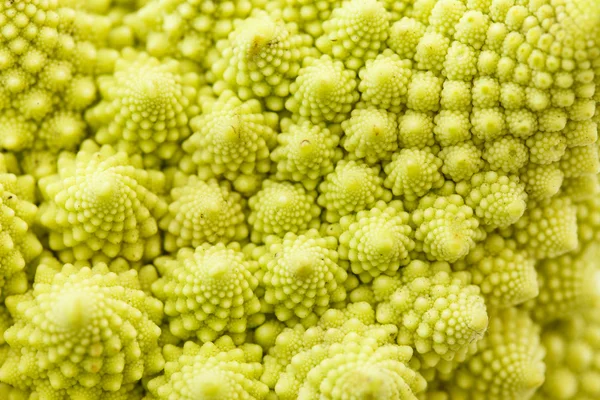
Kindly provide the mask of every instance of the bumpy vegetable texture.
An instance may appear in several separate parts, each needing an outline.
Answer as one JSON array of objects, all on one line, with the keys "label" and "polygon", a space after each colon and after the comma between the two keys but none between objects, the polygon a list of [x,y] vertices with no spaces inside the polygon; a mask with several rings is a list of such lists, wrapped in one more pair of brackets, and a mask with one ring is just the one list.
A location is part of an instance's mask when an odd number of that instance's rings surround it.
[{"label": "bumpy vegetable texture", "polygon": [[589,0],[0,0],[0,398],[11,400],[329,399],[334,400],[590,400],[600,398],[600,70],[600,2]]}]

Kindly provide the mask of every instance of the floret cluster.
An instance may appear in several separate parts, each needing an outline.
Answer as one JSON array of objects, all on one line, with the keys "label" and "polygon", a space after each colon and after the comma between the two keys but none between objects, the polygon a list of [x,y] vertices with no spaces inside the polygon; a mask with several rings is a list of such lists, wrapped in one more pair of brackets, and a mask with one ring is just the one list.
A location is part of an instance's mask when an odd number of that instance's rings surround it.
[{"label": "floret cluster", "polygon": [[0,0],[0,400],[600,400],[600,5],[598,0]]}]

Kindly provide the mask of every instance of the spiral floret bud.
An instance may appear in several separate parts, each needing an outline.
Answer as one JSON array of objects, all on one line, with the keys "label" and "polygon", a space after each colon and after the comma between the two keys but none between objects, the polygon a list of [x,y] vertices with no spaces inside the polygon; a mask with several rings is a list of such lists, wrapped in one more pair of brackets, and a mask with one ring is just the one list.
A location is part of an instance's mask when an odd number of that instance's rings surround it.
[{"label": "spiral floret bud", "polygon": [[248,201],[250,211],[248,222],[252,229],[251,239],[255,242],[261,242],[265,235],[271,234],[282,235],[288,232],[296,233],[311,227],[318,227],[319,223],[318,217],[322,213],[320,208],[315,202],[317,193],[313,191],[307,191],[299,184],[293,184],[289,182],[276,182],[267,180],[263,182],[262,189]]},{"label": "spiral floret bud", "polygon": [[191,120],[190,125],[194,132],[183,144],[182,148],[189,156],[191,165],[182,165],[182,169],[188,172],[196,172],[202,180],[222,176],[233,182],[237,190],[244,192],[251,192],[255,187],[244,187],[244,178],[255,178],[270,171],[270,162],[269,153],[276,145],[276,135],[275,130],[278,125],[278,116],[273,113],[264,112],[258,100],[249,100],[243,103],[232,91],[224,91],[217,100],[203,99],[203,113]]},{"label": "spiral floret bud", "polygon": [[351,270],[364,282],[369,282],[374,278],[382,274],[393,275],[402,266],[406,265],[410,260],[410,254],[415,248],[412,229],[409,225],[409,214],[403,211],[402,202],[394,201],[387,203],[379,200],[373,209],[360,211],[356,214],[344,217],[340,220],[340,225],[343,232],[340,237],[338,250],[340,259],[349,261]]},{"label": "spiral floret bud", "polygon": [[518,177],[514,175],[506,175],[491,171],[474,174],[469,183],[457,186],[457,191],[465,197],[466,204],[473,208],[483,227],[487,228],[506,227],[517,222],[525,212],[527,196],[525,192],[525,185],[519,181]]},{"label": "spiral floret bud", "polygon": [[148,382],[148,391],[158,400],[167,400],[174,399],[185,400],[208,399],[236,399],[259,400],[265,399],[269,392],[268,387],[259,381],[264,368],[261,364],[262,356],[262,350],[259,345],[247,343],[237,347],[229,336],[223,336],[215,341],[206,343],[201,346],[191,341],[186,342],[182,348],[171,345],[165,346],[164,351],[166,362],[164,373]]},{"label": "spiral floret bud", "polygon": [[303,67],[299,72],[297,79],[290,86],[291,95],[285,103],[285,107],[296,116],[308,118],[314,123],[327,122],[339,123],[346,119],[352,110],[353,105],[358,101],[359,97],[357,86],[356,73],[345,68],[342,62],[332,60],[330,56],[325,55],[317,59],[310,58],[304,61]]},{"label": "spiral floret bud", "polygon": [[342,303],[346,297],[346,291],[344,284],[348,276],[346,271],[338,263],[337,240],[332,237],[323,237],[315,230],[310,230],[303,234],[299,235],[287,233],[282,239],[274,236],[268,237],[264,254],[258,260],[260,267],[259,278],[264,286],[265,293],[263,300],[267,308],[281,321],[312,319],[316,315],[322,315],[326,310]]},{"label": "spiral floret bud", "polygon": [[423,251],[431,260],[454,262],[466,256],[475,247],[475,242],[482,239],[484,234],[479,228],[479,221],[474,215],[473,209],[465,204],[464,200],[460,195],[441,196],[429,195],[421,199],[417,208],[411,215],[413,223],[416,227],[415,236],[417,243],[417,249]]},{"label": "spiral floret bud", "polygon": [[253,275],[258,267],[255,262],[247,260],[236,244],[227,247],[222,244],[213,245],[205,244],[193,250],[189,248],[180,249],[175,257],[158,257],[155,264],[162,277],[152,284],[152,293],[165,304],[164,308],[171,333],[177,337],[184,339],[195,337],[202,342],[214,341],[223,334],[228,334],[237,342],[243,341],[248,328],[261,323],[264,318],[260,313],[260,301],[255,293],[259,282]]},{"label": "spiral floret bud", "polygon": [[116,150],[108,145],[100,147],[90,141],[83,144],[77,155],[62,152],[58,162],[58,173],[40,180],[39,185],[44,196],[39,217],[42,224],[50,230],[49,247],[56,252],[64,262],[91,259],[98,251],[109,257],[124,257],[132,262],[152,258],[160,254],[161,248],[157,220],[167,212],[167,205],[156,193],[164,192],[165,176],[159,171],[142,169],[141,160]]},{"label": "spiral floret bud", "polygon": [[468,284],[459,274],[452,273],[448,264],[444,263],[430,264],[422,261],[414,260],[393,277],[380,276],[373,281],[372,287],[377,303],[376,318],[379,323],[397,325],[399,330],[397,344],[413,346],[424,367],[433,367],[441,362],[464,358],[471,343],[482,338],[488,325],[488,317],[484,300],[477,286]]},{"label": "spiral floret bud", "polygon": [[325,220],[329,222],[336,222],[343,216],[372,207],[379,199],[387,202],[391,200],[391,193],[383,187],[383,180],[379,175],[379,167],[372,167],[361,161],[349,161],[343,160],[338,162],[334,171],[326,176],[324,180],[319,187],[320,194],[317,200],[318,204],[326,210],[325,215]]},{"label": "spiral floret bud", "polygon": [[28,389],[41,396],[45,394],[57,399],[66,399],[79,397],[98,400],[114,392],[124,394],[134,388],[134,384],[144,377],[154,375],[163,369],[164,361],[157,341],[161,331],[159,325],[162,318],[162,303],[141,290],[138,275],[134,269],[116,273],[110,271],[106,264],[98,263],[91,268],[86,266],[81,268],[67,264],[58,270],[43,264],[38,267],[33,290],[23,295],[14,296],[7,298],[7,306],[16,323],[4,334],[13,351],[0,370],[0,375],[3,381],[21,389]]},{"label": "spiral floret bud", "polygon": [[214,244],[220,242],[226,243],[235,240],[241,240],[247,237],[248,231],[243,210],[244,203],[239,193],[232,191],[229,183],[212,179],[206,182],[200,180],[195,176],[190,176],[186,183],[171,190],[171,201],[168,207],[168,213],[159,221],[159,227],[165,231],[165,250],[172,252],[184,247],[196,247],[206,242]]},{"label": "spiral floret bud", "polygon": [[314,190],[322,177],[333,171],[335,163],[341,159],[342,151],[338,148],[339,136],[327,128],[321,125],[314,125],[309,121],[305,120],[297,124],[292,124],[277,136],[278,146],[271,152],[271,160],[277,164],[276,178],[280,180],[288,180],[300,182],[309,190]]},{"label": "spiral floret bud", "polygon": [[440,172],[443,162],[430,152],[426,150],[407,149],[403,149],[393,155],[391,162],[385,166],[384,170],[386,177],[384,183],[385,187],[390,188],[395,196],[402,196],[408,200],[414,200],[426,194],[431,190],[441,187],[444,182],[443,176]]},{"label": "spiral floret bud", "polygon": [[382,110],[370,107],[365,109],[356,109],[352,111],[351,117],[340,124],[345,134],[341,141],[341,145],[345,150],[349,152],[352,158],[363,159],[370,164],[375,164],[382,161],[390,160],[393,154],[398,149],[398,125],[395,114]]},{"label": "spiral floret bud", "polygon": [[544,381],[545,365],[543,360],[545,351],[540,341],[540,328],[532,321],[527,313],[516,308],[509,308],[491,315],[487,333],[484,338],[477,343],[477,352],[466,360],[453,375],[448,390],[453,397],[475,399],[510,400],[529,399]]},{"label": "spiral floret bud", "polygon": [[385,9],[382,3],[376,0],[350,0],[342,4],[342,6],[334,9],[329,20],[323,23],[324,34],[315,43],[316,47],[322,52],[330,55],[334,58],[343,61],[349,69],[358,70],[366,60],[375,58],[387,39],[389,28],[389,14]]}]

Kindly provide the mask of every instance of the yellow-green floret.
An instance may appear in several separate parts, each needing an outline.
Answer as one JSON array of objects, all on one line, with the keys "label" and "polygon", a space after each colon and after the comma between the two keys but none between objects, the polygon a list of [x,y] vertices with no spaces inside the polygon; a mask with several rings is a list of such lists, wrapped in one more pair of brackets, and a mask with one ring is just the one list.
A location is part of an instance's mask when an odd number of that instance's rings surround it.
[{"label": "yellow-green floret", "polygon": [[48,146],[56,150],[72,148],[80,143],[87,134],[80,114],[96,99],[96,86],[92,75],[98,51],[93,43],[83,40],[76,28],[80,13],[72,8],[65,7],[56,0],[15,0],[0,2],[0,80],[2,84],[0,88],[0,149],[20,151],[34,147],[40,149]]},{"label": "yellow-green floret", "polygon": [[190,125],[194,132],[183,144],[182,148],[189,156],[182,161],[181,168],[190,173],[196,172],[202,180],[222,176],[233,182],[235,188],[242,193],[255,191],[260,185],[260,177],[270,171],[270,162],[269,153],[275,147],[278,118],[276,114],[263,112],[261,104],[255,99],[243,102],[232,91],[226,91],[216,99],[203,98],[202,114],[191,120]]},{"label": "yellow-green floret", "polygon": [[321,315],[328,309],[341,305],[346,297],[346,289],[344,285],[348,277],[346,270],[338,264],[337,240],[333,237],[322,236],[315,230],[310,230],[303,234],[286,233],[282,238],[271,236],[267,237],[265,247],[255,249],[252,256],[259,261],[260,268],[257,275],[264,289],[263,309],[274,314],[281,321],[311,321],[315,319],[315,315]]},{"label": "yellow-green floret", "polygon": [[343,217],[340,221],[340,229],[344,233],[340,234],[338,251],[341,260],[349,260],[351,270],[364,282],[370,282],[373,278],[382,274],[389,275],[394,275],[400,267],[406,265],[410,260],[410,254],[415,248],[412,229],[409,225],[410,215],[404,211],[401,201],[393,201],[389,203],[378,201],[372,209],[360,211],[353,215]]},{"label": "yellow-green floret", "polygon": [[540,261],[536,265],[539,289],[539,295],[526,303],[525,308],[530,310],[532,317],[538,322],[544,324],[559,319],[564,319],[576,313],[580,313],[590,308],[596,297],[600,296],[600,269],[598,265],[600,253],[595,242],[573,254],[569,253],[558,257]]},{"label": "yellow-green floret", "polygon": [[376,0],[349,0],[344,2],[342,6],[334,9],[329,19],[323,23],[324,35],[317,39],[315,45],[322,53],[331,55],[335,59],[342,60],[349,69],[358,70],[368,60],[375,58],[387,39],[389,27],[389,15],[382,3]]},{"label": "yellow-green floret", "polygon": [[433,367],[439,364],[441,368],[445,368],[444,364],[453,360],[462,361],[467,353],[470,343],[482,339],[488,324],[488,317],[484,300],[478,286],[469,284],[465,276],[459,273],[453,273],[447,263],[430,263],[414,260],[392,277],[380,276],[373,281],[372,288],[377,305],[376,318],[379,323],[397,325],[399,330],[397,344],[413,346],[424,367]]},{"label": "yellow-green floret", "polygon": [[259,282],[255,275],[258,264],[245,258],[238,245],[234,244],[227,246],[220,244],[215,245],[205,244],[194,249],[182,248],[175,257],[158,257],[154,263],[162,277],[152,284],[152,293],[165,304],[165,312],[171,333],[177,337],[184,339],[195,337],[202,342],[214,341],[223,334],[228,334],[238,343],[244,341],[247,329],[261,323],[264,317],[258,313],[260,309],[260,301],[255,293]]},{"label": "yellow-green floret", "polygon": [[85,142],[78,154],[62,153],[58,162],[58,173],[40,180],[39,185],[45,200],[40,208],[39,218],[43,226],[49,229],[49,245],[60,257],[64,262],[91,259],[98,251],[109,257],[121,256],[131,261],[146,260],[161,254],[161,246],[157,220],[167,212],[167,204],[155,193],[163,193],[165,179],[163,173],[159,171],[142,169],[141,160],[137,157],[128,157],[126,153],[117,151],[108,145],[99,147],[92,142]]},{"label": "yellow-green floret", "polygon": [[483,239],[484,234],[479,227],[479,221],[475,216],[472,208],[465,204],[464,199],[459,195],[455,194],[447,196],[441,196],[429,195],[422,198],[419,202],[418,208],[412,213],[412,223],[416,226],[415,235],[418,250],[424,252],[429,259],[440,261],[454,262],[466,256],[475,246],[475,242]]},{"label": "yellow-green floret", "polygon": [[269,392],[268,387],[259,381],[264,368],[261,364],[262,356],[262,350],[260,346],[248,343],[237,347],[229,336],[223,336],[215,341],[206,343],[201,346],[191,341],[186,342],[182,348],[167,344],[162,350],[166,360],[164,373],[148,382],[148,389],[151,395],[146,399],[157,400],[234,399],[257,400],[265,399]]},{"label": "yellow-green floret", "polygon": [[380,325],[375,323],[373,316],[364,313],[344,315],[345,311],[331,310],[320,320],[318,325],[307,329],[298,324],[294,329],[287,328],[277,336],[276,342],[264,359],[265,369],[262,379],[276,394],[281,400],[290,400],[301,398],[309,400],[324,399],[331,400],[343,398],[354,399],[415,400],[420,392],[424,391],[426,384],[424,379],[407,365],[414,351],[408,346],[397,346],[392,342],[397,329],[392,325]]},{"label": "yellow-green floret", "polygon": [[346,119],[352,110],[353,105],[358,101],[359,97],[355,72],[345,68],[343,63],[333,59],[326,54],[319,58],[308,58],[304,60],[303,67],[299,72],[297,79],[290,86],[291,96],[287,99],[285,106],[294,116],[308,118],[314,123],[327,122],[339,123]]},{"label": "yellow-green floret", "polygon": [[515,308],[508,309],[491,314],[487,333],[483,339],[477,342],[477,352],[466,360],[454,373],[448,386],[448,391],[453,399],[481,400],[485,399],[496,400],[521,400],[530,399],[538,387],[544,382],[545,366],[543,359],[545,354],[544,348],[540,342],[540,328],[530,318],[527,313]]},{"label": "yellow-green floret", "polygon": [[373,60],[367,60],[365,67],[359,70],[359,74],[360,82],[358,88],[361,93],[361,100],[367,104],[386,110],[393,112],[399,112],[407,100],[406,96],[408,89],[409,80],[412,75],[412,65],[410,61],[402,59],[390,49],[386,49]]},{"label": "yellow-green floret", "polygon": [[577,211],[570,198],[557,196],[540,202],[529,202],[527,210],[521,219],[514,224],[514,237],[518,243],[537,259],[556,257],[576,249],[578,244],[577,227]]},{"label": "yellow-green floret", "polygon": [[206,242],[211,243],[237,241],[244,239],[248,236],[248,230],[243,209],[245,203],[238,192],[232,191],[231,186],[227,181],[219,181],[212,179],[205,182],[200,180],[196,176],[184,177],[184,182],[175,186],[171,191],[171,200],[168,207],[168,212],[159,222],[159,227],[165,231],[164,248],[171,253],[183,247],[196,247]]},{"label": "yellow-green floret", "polygon": [[392,155],[398,149],[398,125],[396,115],[381,109],[370,107],[364,109],[357,109],[353,110],[350,118],[342,122],[341,125],[344,135],[341,141],[341,145],[349,154],[349,158],[354,159],[362,159],[370,164],[374,164],[391,159]]},{"label": "yellow-green floret", "polygon": [[475,248],[466,258],[460,266],[471,273],[473,283],[479,286],[489,308],[503,308],[515,306],[533,298],[539,294],[535,260],[524,251],[517,248],[517,243],[513,240],[506,240],[497,234],[493,234]]},{"label": "yellow-green floret", "polygon": [[600,397],[600,365],[598,361],[600,354],[600,303],[596,300],[595,304],[580,315],[572,316],[567,320],[546,327],[542,333],[542,343],[546,350],[546,356],[544,360],[546,364],[546,381],[534,398],[538,400],[592,400]]},{"label": "yellow-green floret", "polygon": [[334,171],[327,175],[319,187],[320,194],[317,200],[318,204],[325,209],[324,219],[328,222],[336,222],[343,216],[372,207],[379,199],[387,202],[391,200],[391,193],[383,187],[383,179],[379,176],[379,167],[372,167],[361,161],[349,161],[343,160],[338,162]]},{"label": "yellow-green floret", "polygon": [[25,271],[26,266],[42,252],[42,245],[32,230],[38,208],[32,203],[33,199],[19,192],[27,186],[25,182],[13,174],[0,172],[0,298],[4,298],[9,295],[23,293],[29,288]]},{"label": "yellow-green floret", "polygon": [[222,86],[236,91],[239,97],[245,100],[254,97],[263,98],[268,109],[279,111],[283,109],[284,99],[288,97],[290,83],[296,78],[305,58],[316,55],[316,50],[312,47],[313,39],[310,35],[298,33],[296,24],[290,23],[286,24],[270,15],[260,12],[244,20],[236,21],[234,31],[229,34],[228,40],[216,43],[220,58],[211,66],[216,80],[215,87],[219,91]]},{"label": "yellow-green floret", "polygon": [[430,190],[439,188],[444,184],[444,179],[440,171],[442,165],[442,161],[429,151],[425,150],[409,149],[403,149],[393,154],[392,161],[385,166],[384,170],[386,177],[384,185],[392,191],[395,196],[402,196],[408,200],[415,200],[429,192]]},{"label": "yellow-green floret", "polygon": [[193,69],[173,60],[160,61],[144,53],[140,53],[127,49],[118,60],[112,74],[102,76],[98,79],[100,91],[101,102],[86,112],[86,118],[95,132],[95,138],[101,144],[110,144],[130,154],[140,150],[145,154],[152,155],[159,160],[170,159],[178,150],[182,142],[190,135],[189,120],[199,113],[199,107],[195,102],[200,77]]},{"label": "yellow-green floret", "polygon": [[507,175],[493,171],[476,173],[468,182],[463,182],[457,186],[457,191],[465,197],[466,204],[474,209],[475,213],[480,220],[481,225],[486,228],[508,227],[518,221],[523,215],[526,209],[527,195],[523,184],[516,175]]},{"label": "yellow-green floret", "polygon": [[278,146],[271,152],[271,159],[277,166],[276,178],[280,180],[288,180],[300,182],[309,190],[314,190],[322,177],[333,171],[336,162],[342,158],[342,151],[338,147],[340,136],[322,124],[315,125],[307,120],[297,123],[286,121],[286,128],[277,135]]},{"label": "yellow-green floret", "polygon": [[450,146],[446,146],[438,153],[438,157],[443,161],[442,172],[446,177],[456,182],[470,179],[474,174],[478,172],[483,168],[484,164],[481,150],[471,141],[465,141]]},{"label": "yellow-green floret", "polygon": [[252,229],[251,238],[253,242],[261,242],[265,235],[274,234],[282,236],[287,232],[297,233],[311,227],[317,228],[320,223],[318,218],[322,210],[315,204],[316,196],[316,191],[306,191],[301,184],[296,184],[288,182],[278,182],[267,180],[262,183],[262,189],[255,195],[249,199],[248,204],[250,211],[248,222]]},{"label": "yellow-green floret", "polygon": [[16,323],[4,333],[12,351],[0,369],[1,380],[23,390],[30,390],[42,398],[64,400],[76,398],[99,399],[118,394],[123,398],[131,391],[137,392],[135,383],[144,377],[158,373],[164,367],[164,360],[157,342],[160,331],[159,325],[162,318],[162,303],[141,291],[137,273],[133,270],[117,273],[110,271],[106,264],[98,263],[91,268],[87,265],[81,268],[68,264],[58,270],[41,264],[36,271],[34,288],[25,294],[8,297],[6,304]]}]

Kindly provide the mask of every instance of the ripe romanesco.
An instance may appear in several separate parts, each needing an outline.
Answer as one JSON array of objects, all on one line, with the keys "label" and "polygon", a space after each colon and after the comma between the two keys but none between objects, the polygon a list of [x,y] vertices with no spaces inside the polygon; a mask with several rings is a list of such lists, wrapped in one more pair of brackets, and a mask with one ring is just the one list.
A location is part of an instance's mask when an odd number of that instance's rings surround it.
[{"label": "ripe romanesco", "polygon": [[600,138],[600,2],[596,0],[0,0],[0,399],[15,400],[285,400],[590,400],[600,398]]}]

